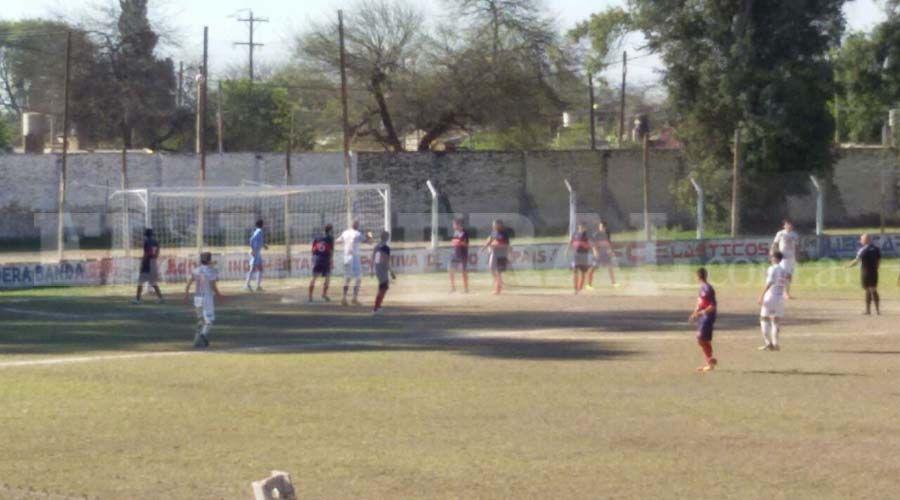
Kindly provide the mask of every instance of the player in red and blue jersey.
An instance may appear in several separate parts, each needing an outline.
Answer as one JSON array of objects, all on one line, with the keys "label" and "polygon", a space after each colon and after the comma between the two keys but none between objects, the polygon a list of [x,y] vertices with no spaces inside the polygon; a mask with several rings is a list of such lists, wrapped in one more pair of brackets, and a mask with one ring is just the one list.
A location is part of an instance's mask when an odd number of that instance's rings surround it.
[{"label": "player in red and blue jersey", "polygon": [[578,294],[584,287],[587,274],[591,268],[591,253],[593,249],[592,241],[584,223],[579,223],[576,231],[571,237],[569,245],[566,250],[567,255],[570,249],[573,253],[572,267],[573,271],[573,282],[575,294]]},{"label": "player in red and blue jersey", "polygon": [[717,313],[717,304],[715,290],[708,281],[708,272],[704,267],[697,270],[697,278],[701,285],[697,305],[689,318],[689,321],[698,321],[697,341],[701,348],[706,360],[706,365],[698,368],[697,371],[706,372],[713,370],[718,363],[716,358],[713,355],[712,342],[714,325]]},{"label": "player in red and blue jersey", "polygon": [[331,301],[327,294],[333,262],[334,245],[333,228],[331,224],[324,225],[324,234],[315,238],[312,243],[312,259],[313,263],[312,276],[308,291],[308,301],[313,303],[313,296],[316,280],[318,276],[322,276],[324,280],[322,292],[322,299],[327,302]]},{"label": "player in red and blue jersey", "polygon": [[460,271],[461,275],[464,293],[468,293],[468,275],[467,270],[468,260],[469,238],[468,234],[464,227],[462,219],[454,219],[453,224],[452,251],[449,268],[449,276],[451,287],[451,292],[455,292],[456,288],[455,273]]},{"label": "player in red and blue jersey", "polygon": [[492,273],[494,285],[494,289],[493,293],[496,295],[501,293],[503,286],[503,282],[502,273],[508,269],[509,262],[508,259],[511,246],[509,231],[506,229],[502,220],[497,219],[493,223],[492,231],[481,251],[490,249],[489,268]]}]

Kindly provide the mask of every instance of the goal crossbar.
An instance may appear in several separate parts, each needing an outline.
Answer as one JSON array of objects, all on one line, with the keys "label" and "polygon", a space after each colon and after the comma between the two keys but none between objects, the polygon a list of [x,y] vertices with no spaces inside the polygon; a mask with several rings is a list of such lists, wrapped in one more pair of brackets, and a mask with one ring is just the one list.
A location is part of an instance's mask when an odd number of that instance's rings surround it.
[{"label": "goal crossbar", "polygon": [[155,196],[174,197],[199,197],[204,196],[214,198],[271,196],[323,192],[352,192],[372,190],[378,190],[382,197],[389,196],[390,186],[386,184],[338,184],[334,185],[307,185],[285,186],[271,186],[267,185],[255,186],[194,187],[157,187],[117,190],[110,194],[110,199],[120,196],[129,194],[141,197]]}]

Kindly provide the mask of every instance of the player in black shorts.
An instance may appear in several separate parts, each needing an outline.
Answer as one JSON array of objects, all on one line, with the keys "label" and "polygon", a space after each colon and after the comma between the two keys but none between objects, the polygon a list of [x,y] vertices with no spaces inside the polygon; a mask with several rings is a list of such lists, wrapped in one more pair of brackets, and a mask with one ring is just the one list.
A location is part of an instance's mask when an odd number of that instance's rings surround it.
[{"label": "player in black shorts", "polygon": [[153,230],[149,228],[145,230],[145,235],[143,243],[143,252],[135,300],[131,302],[136,305],[141,303],[144,284],[148,284],[154,291],[158,298],[157,303],[163,303],[164,299],[158,284],[159,278],[158,259],[160,247],[154,236]]},{"label": "player in black shorts", "polygon": [[874,301],[876,315],[880,315],[880,298],[877,290],[878,282],[878,274],[881,257],[881,253],[879,248],[873,244],[871,236],[867,234],[863,234],[860,238],[860,244],[862,245],[855,258],[847,267],[852,267],[858,263],[860,264],[861,278],[861,284],[866,292],[865,302],[866,304],[865,315],[871,315],[871,306]]},{"label": "player in black shorts", "polygon": [[566,251],[567,254],[571,248],[573,255],[572,265],[573,273],[573,284],[575,294],[578,294],[584,287],[587,274],[591,268],[591,253],[593,249],[593,244],[584,224],[579,222],[576,232],[571,237],[569,246]]},{"label": "player in black shorts", "polygon": [[587,283],[585,287],[589,290],[593,290],[594,274],[597,268],[601,266],[607,267],[609,278],[612,285],[617,286],[615,278],[613,258],[614,254],[611,241],[611,236],[609,230],[602,221],[598,223],[597,232],[593,235],[594,251],[594,264],[590,269],[587,276]]},{"label": "player in black shorts", "polygon": [[453,224],[454,231],[452,241],[452,251],[449,268],[449,276],[451,287],[451,292],[455,292],[456,288],[455,273],[460,271],[461,275],[464,293],[468,293],[468,275],[467,271],[468,257],[469,237],[467,232],[464,227],[462,219],[454,219]]},{"label": "player in black shorts", "polygon": [[502,274],[508,269],[509,263],[509,256],[511,249],[510,233],[504,225],[502,220],[498,219],[493,222],[492,231],[481,251],[490,250],[489,263],[489,268],[493,276],[494,294],[498,295],[502,292],[503,286],[503,279]]},{"label": "player in black shorts", "polygon": [[322,299],[327,302],[331,301],[327,294],[333,262],[334,243],[333,228],[331,224],[324,225],[324,235],[314,239],[312,243],[312,259],[313,263],[312,276],[308,291],[308,301],[313,303],[313,296],[316,280],[318,276],[322,276],[324,280],[322,292]]}]

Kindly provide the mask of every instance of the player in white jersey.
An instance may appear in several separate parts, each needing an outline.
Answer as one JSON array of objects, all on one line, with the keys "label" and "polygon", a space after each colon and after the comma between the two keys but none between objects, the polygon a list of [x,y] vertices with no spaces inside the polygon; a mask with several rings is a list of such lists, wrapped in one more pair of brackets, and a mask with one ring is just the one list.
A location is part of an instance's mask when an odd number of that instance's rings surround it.
[{"label": "player in white jersey", "polygon": [[772,255],[770,259],[771,264],[767,271],[766,283],[757,303],[761,304],[760,317],[760,323],[764,344],[759,350],[776,351],[780,349],[778,338],[780,330],[780,320],[784,316],[785,306],[785,288],[787,281],[787,274],[785,268],[781,265],[783,261],[783,254],[776,250]]},{"label": "player in white jersey", "polygon": [[217,287],[217,271],[213,268],[211,252],[203,252],[200,257],[200,266],[194,269],[185,289],[185,301],[188,301],[192,285],[196,284],[193,304],[198,318],[197,331],[194,338],[194,347],[203,348],[208,347],[209,343],[208,337],[212,326],[215,320],[215,300],[223,298]]},{"label": "player in white jersey", "polygon": [[370,232],[363,233],[359,231],[359,221],[354,220],[351,228],[347,229],[334,241],[343,245],[344,274],[344,281],[342,305],[348,305],[347,298],[350,282],[352,279],[354,283],[352,299],[352,305],[359,305],[358,297],[362,278],[361,257],[360,245],[363,243],[368,243],[372,241],[372,237]]},{"label": "player in white jersey", "polygon": [[770,249],[772,254],[776,251],[780,252],[783,256],[781,267],[786,271],[786,281],[784,289],[785,296],[790,300],[790,286],[796,267],[796,260],[799,248],[799,236],[795,230],[790,220],[784,220],[783,225],[783,229],[777,232]]}]

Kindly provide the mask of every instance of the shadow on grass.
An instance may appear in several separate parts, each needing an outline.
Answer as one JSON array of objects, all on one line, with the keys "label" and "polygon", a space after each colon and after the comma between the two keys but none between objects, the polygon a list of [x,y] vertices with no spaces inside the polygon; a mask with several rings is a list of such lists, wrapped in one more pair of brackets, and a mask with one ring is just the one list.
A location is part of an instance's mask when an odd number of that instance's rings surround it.
[{"label": "shadow on grass", "polygon": [[900,355],[900,351],[893,350],[891,351],[865,350],[830,350],[832,351],[825,351],[829,353],[843,354],[847,354],[878,355]]},{"label": "shadow on grass", "polygon": [[[272,347],[257,352],[378,351],[442,351],[497,359],[542,360],[598,360],[637,355],[639,351],[622,349],[602,337],[608,333],[640,336],[645,333],[690,335],[694,327],[686,322],[685,313],[653,310],[559,310],[560,301],[551,299],[539,309],[513,310],[467,309],[433,306],[395,306],[384,316],[372,317],[367,308],[347,308],[332,304],[320,304],[314,307],[284,304],[276,296],[234,296],[217,306],[217,322],[210,337],[216,350],[264,346]],[[0,299],[0,354],[63,354],[110,351],[179,351],[189,347],[194,331],[195,319],[192,309],[180,304],[130,306],[125,299],[104,297],[41,297],[27,301],[10,303]],[[755,315],[720,313],[718,325],[722,328],[755,323]],[[817,319],[809,318],[804,322],[815,323]]]},{"label": "shadow on grass", "polygon": [[805,371],[794,369],[788,370],[755,370],[741,371],[741,373],[752,374],[774,375],[785,376],[783,375],[794,376],[813,376],[836,377],[844,377],[848,376],[857,377],[862,377],[866,375],[860,373],[846,372],[818,371]]}]

